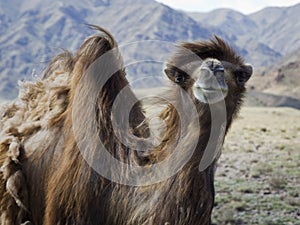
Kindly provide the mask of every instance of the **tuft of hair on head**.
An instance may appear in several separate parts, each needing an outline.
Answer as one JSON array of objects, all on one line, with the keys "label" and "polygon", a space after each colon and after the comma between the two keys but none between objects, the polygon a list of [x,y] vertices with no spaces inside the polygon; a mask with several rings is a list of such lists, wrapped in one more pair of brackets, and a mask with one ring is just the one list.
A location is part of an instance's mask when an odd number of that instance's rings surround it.
[{"label": "tuft of hair on head", "polygon": [[226,61],[236,65],[240,65],[244,63],[244,62],[243,58],[238,55],[237,54],[235,50],[226,42],[223,39],[216,35],[214,35],[214,37],[207,41],[202,41],[198,42],[190,43],[185,42],[181,44],[181,46],[189,50],[195,54],[203,60],[207,58],[213,58],[217,59],[221,61]]}]

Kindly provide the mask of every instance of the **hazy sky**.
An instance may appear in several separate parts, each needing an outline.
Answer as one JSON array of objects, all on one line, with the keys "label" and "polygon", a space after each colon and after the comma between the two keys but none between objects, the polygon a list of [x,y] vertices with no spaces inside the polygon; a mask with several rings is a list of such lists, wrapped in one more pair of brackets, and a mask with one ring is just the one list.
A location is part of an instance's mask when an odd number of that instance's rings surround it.
[{"label": "hazy sky", "polygon": [[180,9],[188,11],[194,11],[205,12],[210,11],[217,8],[231,8],[241,12],[245,14],[249,14],[250,13],[255,12],[265,7],[272,6],[290,6],[295,4],[300,3],[300,0],[156,0],[170,6],[171,7],[176,9]]}]

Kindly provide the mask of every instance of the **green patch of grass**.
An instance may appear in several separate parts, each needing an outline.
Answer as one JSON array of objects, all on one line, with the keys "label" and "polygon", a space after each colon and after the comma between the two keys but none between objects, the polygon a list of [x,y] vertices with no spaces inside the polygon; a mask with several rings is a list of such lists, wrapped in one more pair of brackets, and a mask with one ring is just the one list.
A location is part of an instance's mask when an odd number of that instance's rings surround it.
[{"label": "green patch of grass", "polygon": [[283,150],[287,147],[283,144],[279,144],[281,145],[275,146],[275,148],[281,150]]},{"label": "green patch of grass", "polygon": [[273,166],[268,163],[261,163],[257,164],[254,168],[253,166],[251,173],[253,178],[254,177],[259,177],[263,175],[268,175],[272,173],[273,171]]},{"label": "green patch of grass", "polygon": [[[299,198],[300,196],[300,186],[296,187],[298,186],[294,187],[295,186],[291,187],[287,187],[289,188],[289,195],[294,198]],[[299,203],[300,205],[300,200]]]},{"label": "green patch of grass", "polygon": [[285,175],[279,175],[281,174],[273,176],[272,176],[269,182],[270,186],[274,189],[277,190],[284,189],[286,187],[287,183],[286,177],[283,176]]},{"label": "green patch of grass", "polygon": [[252,185],[246,184],[243,185],[238,187],[237,190],[240,192],[247,194],[249,194],[257,192],[257,187]]},{"label": "green patch of grass", "polygon": [[243,212],[247,210],[247,203],[242,201],[240,202],[236,202],[234,208],[235,206],[235,210],[239,212]]},{"label": "green patch of grass", "polygon": [[217,194],[215,197],[215,206],[222,205],[229,203],[231,201],[230,199],[230,195],[223,195]]}]

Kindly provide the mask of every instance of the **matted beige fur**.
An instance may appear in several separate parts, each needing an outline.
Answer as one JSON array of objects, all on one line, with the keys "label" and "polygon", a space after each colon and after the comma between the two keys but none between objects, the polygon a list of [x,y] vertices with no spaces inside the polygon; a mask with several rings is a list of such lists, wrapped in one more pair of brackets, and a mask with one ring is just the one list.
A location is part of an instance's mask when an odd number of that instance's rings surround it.
[{"label": "matted beige fur", "polygon": [[[24,216],[28,211],[28,199],[27,186],[22,169],[22,160],[24,156],[24,146],[27,140],[33,135],[56,126],[67,107],[68,103],[68,93],[70,89],[70,72],[65,63],[71,57],[66,51],[56,57],[49,66],[56,69],[50,73],[46,71],[47,78],[37,78],[33,81],[27,81],[19,82],[19,97],[13,103],[7,104],[1,107],[0,130],[0,149],[1,181],[0,196],[4,196],[0,200],[0,217],[1,224],[21,224]],[[51,142],[51,136],[45,135],[43,139],[49,138]],[[26,156],[30,157],[30,151],[26,151]]]}]

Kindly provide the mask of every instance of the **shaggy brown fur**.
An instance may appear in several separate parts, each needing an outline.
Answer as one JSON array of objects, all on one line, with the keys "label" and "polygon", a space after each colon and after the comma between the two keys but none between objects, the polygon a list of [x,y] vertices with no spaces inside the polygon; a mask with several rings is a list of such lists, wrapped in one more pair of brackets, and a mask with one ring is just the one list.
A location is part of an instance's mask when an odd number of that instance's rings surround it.
[{"label": "shaggy brown fur", "polygon": [[[115,183],[101,176],[89,166],[79,151],[72,128],[72,113],[75,100],[82,107],[89,98],[87,90],[81,90],[81,95],[76,96],[75,91],[82,77],[87,76],[97,89],[97,77],[104,73],[105,68],[101,68],[95,73],[86,73],[89,67],[96,59],[117,46],[112,36],[101,28],[97,28],[105,35],[96,35],[87,39],[74,56],[67,52],[60,54],[51,62],[42,79],[32,83],[26,82],[21,85],[20,101],[5,108],[1,116],[0,163],[1,167],[0,192],[0,224],[17,224],[26,223],[50,225],[57,224],[68,224],[147,225],[151,224],[194,225],[210,224],[210,218],[214,200],[214,189],[213,182],[215,161],[203,171],[199,171],[199,164],[208,140],[211,128],[210,107],[197,101],[190,90],[192,82],[187,74],[172,65],[186,64],[193,58],[179,51],[170,61],[166,73],[173,82],[176,72],[185,77],[185,81],[179,85],[174,84],[171,95],[179,107],[185,106],[180,97],[181,88],[187,90],[196,105],[201,131],[194,131],[197,127],[191,122],[184,131],[183,147],[196,142],[196,148],[192,156],[178,173],[164,181],[146,186],[129,186]],[[156,163],[167,159],[173,151],[180,127],[179,115],[174,106],[169,105],[161,114],[167,125],[167,130],[160,145],[154,149],[143,153],[130,149],[122,144],[115,136],[112,126],[111,117],[112,105],[117,95],[128,83],[126,79],[120,55],[116,51],[108,67],[121,67],[106,83],[95,103],[96,118],[89,118],[96,121],[99,136],[107,149],[115,158],[130,165],[141,165],[150,169]],[[249,78],[243,60],[235,54],[233,50],[217,37],[214,41],[194,43],[184,43],[182,46],[202,58],[213,58],[229,62],[231,66],[227,68],[230,75],[228,79],[229,93],[225,100],[227,113],[227,131],[240,106],[245,88],[236,78],[246,76],[245,81]],[[136,103],[130,113],[130,127],[133,133],[140,138],[145,138],[150,136],[147,123],[140,124],[146,120],[140,103]],[[126,93],[129,102],[135,102],[136,98],[129,88]],[[85,114],[85,108],[81,107],[82,113]],[[174,162],[169,162],[170,169]],[[184,155],[184,147],[180,154]]]}]

